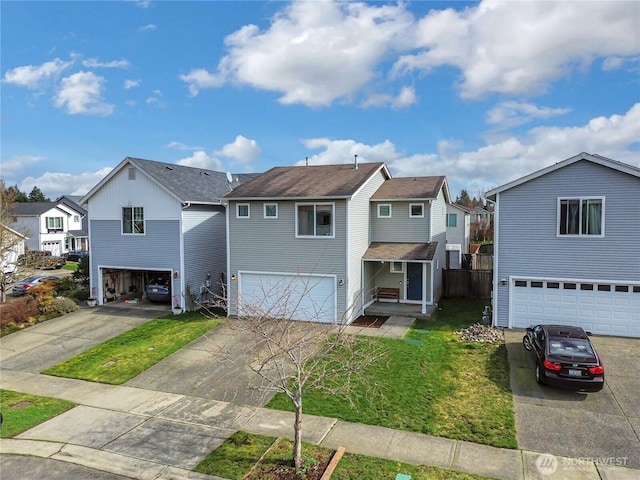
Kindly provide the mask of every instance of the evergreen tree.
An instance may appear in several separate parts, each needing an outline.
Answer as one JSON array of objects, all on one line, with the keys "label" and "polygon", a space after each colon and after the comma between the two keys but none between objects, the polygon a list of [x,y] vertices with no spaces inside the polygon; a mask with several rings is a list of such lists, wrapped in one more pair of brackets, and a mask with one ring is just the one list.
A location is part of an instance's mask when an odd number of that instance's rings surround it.
[{"label": "evergreen tree", "polygon": [[42,191],[36,186],[34,186],[30,194],[29,195],[29,201],[32,202],[47,202],[51,201],[50,199],[45,197]]},{"label": "evergreen tree", "polygon": [[455,203],[467,207],[471,207],[472,205],[472,201],[468,193],[464,188],[459,195],[457,197]]}]

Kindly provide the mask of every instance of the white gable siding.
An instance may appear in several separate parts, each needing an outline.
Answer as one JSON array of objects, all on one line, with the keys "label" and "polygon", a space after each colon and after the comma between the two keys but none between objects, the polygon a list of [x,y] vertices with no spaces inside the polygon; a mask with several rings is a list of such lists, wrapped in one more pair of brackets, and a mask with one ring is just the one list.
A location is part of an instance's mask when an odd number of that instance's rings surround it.
[{"label": "white gable siding", "polygon": [[91,219],[121,219],[123,206],[144,206],[145,220],[178,219],[181,215],[181,207],[180,203],[156,183],[143,174],[141,170],[136,171],[135,180],[129,180],[128,167],[124,167],[106,183],[89,199],[89,209]]},{"label": "white gable siding", "polygon": [[[637,281],[640,277],[640,227],[637,210],[640,201],[640,180],[636,177],[586,161],[579,161],[498,194],[497,228],[496,281],[514,276],[525,276],[530,277]],[[605,198],[605,237],[557,237],[557,198],[573,196],[597,196]],[[509,285],[496,285],[494,313],[499,326],[507,326],[509,310]]]},{"label": "white gable siding", "polygon": [[370,198],[385,181],[385,177],[381,171],[374,175],[349,203],[348,216],[348,276],[345,280],[346,284],[343,288],[347,289],[345,321],[349,323],[360,315],[362,306],[362,258],[370,243]]}]

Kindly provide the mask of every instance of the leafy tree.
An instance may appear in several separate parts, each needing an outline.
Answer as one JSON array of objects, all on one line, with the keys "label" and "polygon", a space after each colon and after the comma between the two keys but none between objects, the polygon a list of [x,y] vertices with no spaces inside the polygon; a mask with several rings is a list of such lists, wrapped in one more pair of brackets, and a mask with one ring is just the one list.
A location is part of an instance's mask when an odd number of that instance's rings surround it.
[{"label": "leafy tree", "polygon": [[28,236],[28,232],[18,232],[13,228],[8,227],[14,223],[14,218],[13,214],[16,202],[16,189],[10,188],[6,188],[4,180],[0,177],[0,284],[0,303],[6,302],[6,291],[8,285],[16,273],[17,265],[16,267],[17,256],[20,250],[20,245],[24,240],[18,233]]},{"label": "leafy tree", "polygon": [[28,197],[30,202],[46,202],[50,201],[50,199],[44,196],[43,192],[36,186],[34,186]]}]

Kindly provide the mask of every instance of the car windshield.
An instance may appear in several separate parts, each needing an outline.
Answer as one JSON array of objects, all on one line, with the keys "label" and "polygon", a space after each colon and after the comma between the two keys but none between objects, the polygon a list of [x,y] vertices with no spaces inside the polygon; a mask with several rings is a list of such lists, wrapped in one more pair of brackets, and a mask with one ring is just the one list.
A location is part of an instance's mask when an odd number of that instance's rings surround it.
[{"label": "car windshield", "polygon": [[594,352],[588,340],[567,338],[549,338],[549,353],[552,355],[587,358],[594,357]]}]

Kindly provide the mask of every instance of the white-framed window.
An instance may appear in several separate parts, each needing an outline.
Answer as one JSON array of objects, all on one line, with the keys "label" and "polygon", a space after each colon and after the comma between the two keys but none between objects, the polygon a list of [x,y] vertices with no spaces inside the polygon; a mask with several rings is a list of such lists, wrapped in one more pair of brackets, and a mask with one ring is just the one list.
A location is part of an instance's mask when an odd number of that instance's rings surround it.
[{"label": "white-framed window", "polygon": [[390,204],[378,204],[377,209],[377,214],[378,218],[391,218],[392,216],[392,205]]},{"label": "white-framed window", "polygon": [[451,214],[447,214],[447,227],[457,227],[457,214],[453,213]]},{"label": "white-framed window", "polygon": [[278,217],[278,204],[276,203],[264,203],[264,218],[277,219]]},{"label": "white-framed window", "polygon": [[144,211],[143,207],[133,207],[130,206],[122,208],[122,234],[144,234],[145,230],[144,215]]},{"label": "white-framed window", "polygon": [[558,228],[557,232],[558,236],[589,236],[604,237],[604,217],[605,197],[558,197]]},{"label": "white-framed window", "polygon": [[250,218],[250,204],[246,203],[240,203],[236,204],[236,218]]},{"label": "white-framed window", "polygon": [[409,205],[409,217],[412,218],[424,218],[424,204],[420,203],[412,203],[410,204]]},{"label": "white-framed window", "polygon": [[335,205],[332,203],[302,203],[296,205],[296,237],[334,237],[334,213]]},{"label": "white-framed window", "polygon": [[390,264],[390,273],[403,273],[404,271],[404,264],[403,262],[395,261],[391,261]]},{"label": "white-framed window", "polygon": [[63,228],[63,218],[61,217],[46,217],[46,222],[48,231],[49,230],[62,230]]},{"label": "white-framed window", "polygon": [[80,217],[79,215],[75,215],[73,216],[73,220],[75,223],[79,223],[80,221]]}]

